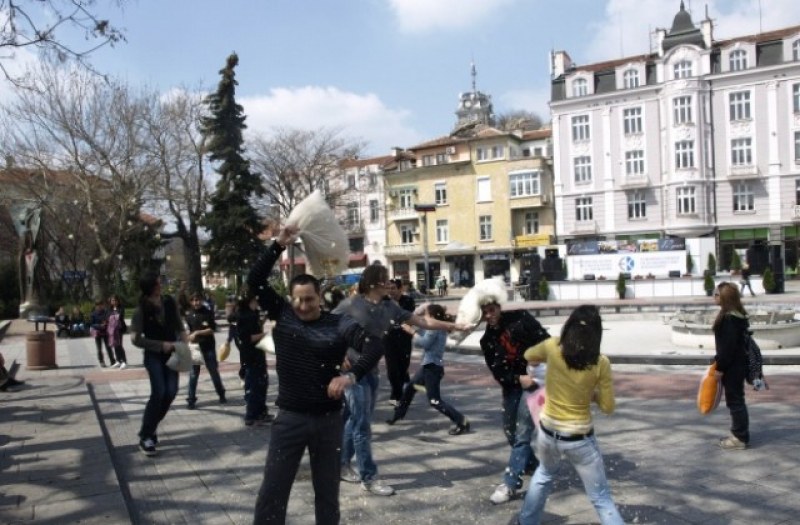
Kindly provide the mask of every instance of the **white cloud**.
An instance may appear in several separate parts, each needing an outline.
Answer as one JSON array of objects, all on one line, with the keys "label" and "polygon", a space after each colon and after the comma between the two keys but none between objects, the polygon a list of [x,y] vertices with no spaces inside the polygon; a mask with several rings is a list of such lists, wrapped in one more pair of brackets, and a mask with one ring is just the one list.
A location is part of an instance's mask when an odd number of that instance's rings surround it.
[{"label": "white cloud", "polygon": [[418,33],[436,30],[462,29],[482,21],[493,12],[513,2],[515,0],[389,0],[389,4],[399,22],[399,27],[402,32],[409,33]]},{"label": "white cloud", "polygon": [[[585,49],[566,50],[578,64],[583,64],[650,52],[650,34],[657,28],[670,29],[674,16],[678,11],[679,3],[675,1],[653,0],[607,0],[604,19],[585,29],[591,36]],[[761,3],[761,21],[759,25],[759,0],[697,0],[685,2],[686,9],[690,10],[693,22],[697,25],[705,18],[705,6],[708,5],[709,15],[714,24],[714,38],[718,40],[776,29],[796,24],[800,17],[800,3],[795,0],[773,0]]]},{"label": "white cloud", "polygon": [[242,97],[238,100],[246,111],[248,131],[268,135],[276,128],[282,127],[312,130],[324,127],[342,129],[343,137],[368,141],[367,149],[369,154],[378,155],[388,154],[391,147],[411,144],[420,141],[422,136],[407,124],[410,114],[408,110],[388,108],[375,94],[358,94],[343,91],[335,87],[308,86],[294,89],[286,88],[273,88],[265,95]]}]

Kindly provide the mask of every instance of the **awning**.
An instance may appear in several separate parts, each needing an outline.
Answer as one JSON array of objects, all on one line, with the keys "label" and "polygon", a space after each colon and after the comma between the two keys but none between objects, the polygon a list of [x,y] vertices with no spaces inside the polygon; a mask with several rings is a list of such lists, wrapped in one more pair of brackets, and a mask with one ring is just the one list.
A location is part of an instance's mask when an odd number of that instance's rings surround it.
[{"label": "awning", "polygon": [[367,254],[365,253],[357,253],[349,255],[349,262],[348,266],[351,268],[358,267],[363,267],[367,265],[368,261]]}]

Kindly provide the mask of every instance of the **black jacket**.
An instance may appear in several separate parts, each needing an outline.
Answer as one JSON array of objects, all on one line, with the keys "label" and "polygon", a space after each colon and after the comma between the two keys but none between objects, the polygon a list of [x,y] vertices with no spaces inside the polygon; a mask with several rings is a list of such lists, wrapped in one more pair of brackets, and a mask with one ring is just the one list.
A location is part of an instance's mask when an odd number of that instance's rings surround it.
[{"label": "black jacket", "polygon": [[527,349],[550,337],[549,333],[541,325],[529,312],[522,310],[501,312],[499,325],[495,327],[487,327],[480,344],[487,365],[495,378],[504,390],[520,389],[519,376],[527,374],[526,368],[527,363],[523,355]]},{"label": "black jacket", "polygon": [[717,370],[723,373],[733,368],[746,370],[747,365],[747,361],[744,344],[744,335],[746,330],[749,329],[749,323],[747,319],[739,314],[729,312],[725,314],[719,325],[714,328],[715,342],[716,349],[715,360],[717,363]]}]

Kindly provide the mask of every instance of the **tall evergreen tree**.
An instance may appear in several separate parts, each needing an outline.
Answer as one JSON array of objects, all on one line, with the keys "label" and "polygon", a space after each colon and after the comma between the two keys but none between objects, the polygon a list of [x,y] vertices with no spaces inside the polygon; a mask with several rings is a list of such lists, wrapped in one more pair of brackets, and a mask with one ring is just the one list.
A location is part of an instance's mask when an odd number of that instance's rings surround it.
[{"label": "tall evergreen tree", "polygon": [[243,271],[255,258],[261,245],[257,237],[264,227],[263,223],[252,203],[252,198],[264,196],[264,189],[259,175],[251,172],[249,161],[244,158],[243,131],[246,127],[242,106],[236,103],[235,94],[236,80],[234,70],[238,63],[238,56],[234,53],[227,58],[226,65],[220,72],[221,78],[217,90],[205,99],[209,109],[209,115],[201,120],[201,128],[208,138],[207,147],[211,162],[218,163],[217,172],[221,177],[210,200],[212,209],[206,214],[203,225],[209,230],[210,238],[205,248],[209,258],[208,270],[236,274],[238,284]]}]

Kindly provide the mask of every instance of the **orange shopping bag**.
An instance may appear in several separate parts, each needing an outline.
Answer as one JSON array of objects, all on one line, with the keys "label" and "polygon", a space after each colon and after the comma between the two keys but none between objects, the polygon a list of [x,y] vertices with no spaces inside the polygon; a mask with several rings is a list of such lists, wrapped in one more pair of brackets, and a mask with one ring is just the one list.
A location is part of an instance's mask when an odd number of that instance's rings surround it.
[{"label": "orange shopping bag", "polygon": [[721,382],[722,373],[716,371],[716,362],[713,362],[708,368],[704,374],[700,382],[697,398],[697,406],[700,413],[705,415],[716,409],[720,402],[723,390]]}]

